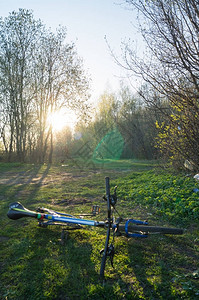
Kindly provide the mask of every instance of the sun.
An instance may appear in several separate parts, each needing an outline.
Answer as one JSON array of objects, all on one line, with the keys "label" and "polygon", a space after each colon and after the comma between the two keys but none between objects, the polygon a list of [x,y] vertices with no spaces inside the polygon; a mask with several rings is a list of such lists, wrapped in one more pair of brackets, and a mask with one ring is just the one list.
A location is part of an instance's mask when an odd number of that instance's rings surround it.
[{"label": "sun", "polygon": [[62,109],[60,110],[55,112],[49,115],[48,119],[48,123],[52,126],[54,132],[58,132],[62,130],[63,128],[67,126],[70,127],[71,130],[74,130],[75,126],[77,122],[77,117],[73,111],[71,111]]}]

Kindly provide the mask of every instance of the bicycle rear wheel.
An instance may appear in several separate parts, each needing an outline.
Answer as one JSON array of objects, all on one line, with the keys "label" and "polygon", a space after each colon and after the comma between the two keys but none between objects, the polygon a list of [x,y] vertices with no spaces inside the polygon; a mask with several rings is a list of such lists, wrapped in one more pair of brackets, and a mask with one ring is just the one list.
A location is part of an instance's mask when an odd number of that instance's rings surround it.
[{"label": "bicycle rear wheel", "polygon": [[[169,234],[178,235],[183,234],[183,229],[175,228],[161,227],[157,226],[139,225],[129,224],[128,228],[128,232],[131,233],[150,233],[154,233]],[[126,232],[125,229],[125,225],[119,225],[119,231],[123,234],[127,233]]]}]

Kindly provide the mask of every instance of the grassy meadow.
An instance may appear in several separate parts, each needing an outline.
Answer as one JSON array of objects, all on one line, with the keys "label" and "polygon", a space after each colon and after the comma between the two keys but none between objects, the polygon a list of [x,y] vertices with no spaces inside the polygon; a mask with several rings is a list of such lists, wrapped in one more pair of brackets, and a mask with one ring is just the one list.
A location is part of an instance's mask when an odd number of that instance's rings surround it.
[{"label": "grassy meadow", "polygon": [[[139,161],[129,160],[98,162],[82,162],[77,160],[54,165],[38,165],[11,163],[0,163],[0,300],[30,300],[51,299],[56,300],[83,299],[199,299],[199,193],[195,193],[193,189],[198,187],[192,176],[172,172],[153,161]],[[102,198],[105,192],[105,176],[110,176],[111,187],[118,186],[118,200],[117,209],[123,217],[127,217],[148,220],[150,225],[170,226],[184,228],[184,234],[180,236],[164,235],[151,235],[146,239],[115,237],[115,246],[114,269],[107,260],[104,282],[100,280],[99,275],[101,259],[100,252],[105,243],[106,230],[97,228],[88,227],[83,230],[69,232],[66,242],[61,244],[61,228],[56,226],[44,229],[38,226],[35,219],[25,218],[15,221],[8,219],[7,214],[9,204],[16,201],[20,202],[26,207],[33,210],[43,206],[72,214],[81,214],[89,212],[93,204],[99,204],[102,212],[93,219],[102,220],[106,219],[106,204]]]}]

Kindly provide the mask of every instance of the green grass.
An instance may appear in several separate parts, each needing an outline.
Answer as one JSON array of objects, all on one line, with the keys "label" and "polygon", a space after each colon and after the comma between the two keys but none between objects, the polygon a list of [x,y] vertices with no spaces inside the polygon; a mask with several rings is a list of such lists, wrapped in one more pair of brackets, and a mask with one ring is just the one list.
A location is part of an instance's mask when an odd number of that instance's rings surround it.
[{"label": "green grass", "polygon": [[120,195],[124,201],[134,206],[140,204],[151,209],[154,209],[156,213],[165,217],[174,223],[179,223],[180,220],[188,223],[192,220],[198,220],[199,216],[199,209],[198,202],[199,194],[194,192],[194,189],[197,185],[192,176],[187,178],[185,175],[175,175],[166,171],[162,172],[159,170],[150,170],[152,171],[140,172],[134,172],[119,182],[121,189]]},{"label": "green grass", "polygon": [[[93,165],[79,160],[69,161],[62,165],[45,165],[11,164],[0,163],[0,216],[1,220],[0,237],[0,299],[8,300],[59,299],[198,299],[199,291],[199,265],[198,194],[193,192],[193,188],[197,187],[193,179],[182,174],[173,174],[168,171],[163,171],[156,162],[127,160],[119,161],[109,161]],[[129,216],[135,218],[148,219],[150,224],[180,227],[184,226],[185,230],[184,236],[159,236],[153,235],[146,239],[128,239],[124,237],[115,237],[115,249],[114,270],[107,261],[105,282],[100,282],[99,275],[101,258],[100,251],[104,246],[106,233],[103,229],[89,228],[79,231],[70,232],[64,245],[60,244],[61,229],[56,227],[46,229],[38,227],[36,221],[32,219],[9,220],[6,215],[10,202],[19,201],[26,207],[35,210],[39,205],[70,213],[82,213],[89,212],[92,204],[100,204],[102,213],[96,219],[104,220],[106,211],[106,204],[102,199],[104,192],[104,176],[110,176],[112,187],[118,184],[118,203],[117,208],[125,217]]]}]

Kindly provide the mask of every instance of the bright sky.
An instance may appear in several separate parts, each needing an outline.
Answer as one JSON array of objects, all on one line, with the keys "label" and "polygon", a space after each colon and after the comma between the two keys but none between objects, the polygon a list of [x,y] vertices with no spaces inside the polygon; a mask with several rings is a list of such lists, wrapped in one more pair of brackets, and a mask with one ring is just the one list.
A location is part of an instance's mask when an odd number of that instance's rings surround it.
[{"label": "bright sky", "polygon": [[120,81],[126,74],[122,68],[116,65],[111,55],[104,38],[106,37],[112,49],[119,55],[121,54],[121,41],[130,38],[136,42],[140,39],[135,27],[136,23],[136,17],[135,13],[129,10],[125,9],[126,4],[121,0],[1,0],[0,5],[0,16],[5,17],[13,10],[17,11],[20,8],[32,9],[35,19],[41,19],[45,25],[53,30],[60,24],[67,27],[68,33],[67,42],[75,42],[79,56],[83,57],[85,70],[91,75],[92,81],[91,87],[92,99],[94,101],[98,100],[99,96],[109,87],[112,91],[118,90]]}]

